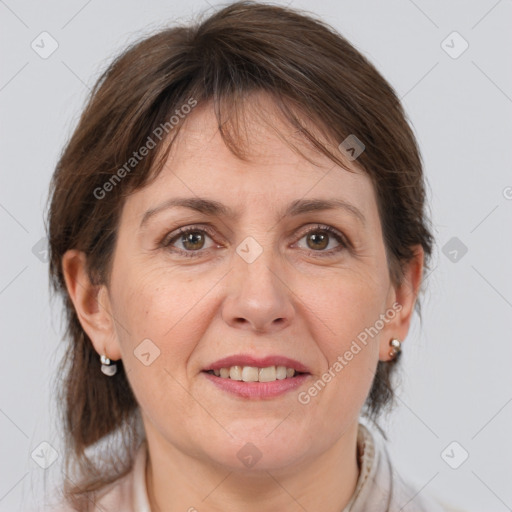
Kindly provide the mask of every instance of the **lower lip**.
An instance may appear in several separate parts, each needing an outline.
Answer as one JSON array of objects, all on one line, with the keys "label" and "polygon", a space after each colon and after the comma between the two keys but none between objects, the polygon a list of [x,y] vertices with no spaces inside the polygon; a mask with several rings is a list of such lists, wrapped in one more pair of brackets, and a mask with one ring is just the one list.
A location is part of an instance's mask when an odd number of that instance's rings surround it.
[{"label": "lower lip", "polygon": [[234,380],[227,378],[222,378],[203,371],[202,373],[215,385],[223,390],[244,398],[262,399],[276,397],[301,386],[311,374],[301,374],[294,377],[268,382],[247,382]]}]

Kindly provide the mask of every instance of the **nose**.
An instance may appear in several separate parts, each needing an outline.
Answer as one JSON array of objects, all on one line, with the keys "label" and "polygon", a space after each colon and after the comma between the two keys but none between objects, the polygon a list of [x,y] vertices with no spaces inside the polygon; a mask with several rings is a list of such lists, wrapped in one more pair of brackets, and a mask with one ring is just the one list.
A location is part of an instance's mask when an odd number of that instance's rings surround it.
[{"label": "nose", "polygon": [[270,250],[263,252],[256,260],[249,263],[236,254],[233,267],[228,276],[228,294],[223,304],[222,317],[227,324],[235,328],[249,330],[260,333],[271,333],[284,329],[290,325],[293,320],[295,309],[293,303],[293,293],[286,281],[285,272],[276,262]]}]

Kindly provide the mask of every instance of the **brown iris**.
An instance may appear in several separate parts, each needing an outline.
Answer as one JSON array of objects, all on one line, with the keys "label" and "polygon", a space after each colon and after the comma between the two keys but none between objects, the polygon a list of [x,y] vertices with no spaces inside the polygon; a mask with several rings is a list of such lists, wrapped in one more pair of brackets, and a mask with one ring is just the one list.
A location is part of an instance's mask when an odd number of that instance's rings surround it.
[{"label": "brown iris", "polygon": [[[187,233],[182,236],[182,240],[184,247],[190,250],[196,250],[201,249],[204,244],[204,235],[197,231]],[[191,246],[187,246],[187,244],[191,244]],[[199,246],[196,245],[199,244]]]},{"label": "brown iris", "polygon": [[[308,235],[307,240],[308,238],[308,246],[309,246],[314,249],[324,249],[328,244],[329,236],[327,233],[321,232],[315,232],[315,233]],[[315,246],[311,247],[309,243],[313,238]],[[319,244],[316,243],[319,242]]]}]

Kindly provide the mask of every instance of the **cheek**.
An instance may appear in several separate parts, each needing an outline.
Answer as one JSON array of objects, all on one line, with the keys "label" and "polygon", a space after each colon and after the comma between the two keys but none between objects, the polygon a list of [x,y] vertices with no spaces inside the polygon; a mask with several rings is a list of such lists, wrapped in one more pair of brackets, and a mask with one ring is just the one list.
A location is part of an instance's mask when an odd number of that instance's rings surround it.
[{"label": "cheek", "polygon": [[339,355],[349,348],[351,341],[356,339],[366,329],[374,325],[384,311],[386,292],[385,282],[367,274],[357,273],[351,273],[343,271],[336,274],[319,286],[304,285],[304,290],[300,295],[305,304],[310,307],[318,318],[317,324],[322,326],[324,336],[319,336],[318,340],[324,340],[326,354],[335,359]]},{"label": "cheek", "polygon": [[114,314],[118,321],[116,331],[120,345],[123,362],[127,376],[138,403],[148,418],[157,424],[160,414],[167,414],[166,406],[171,402],[176,414],[185,414],[187,410],[187,396],[183,392],[179,383],[185,382],[186,378],[187,363],[201,335],[198,329],[197,318],[197,312],[194,308],[201,296],[199,290],[195,291],[186,286],[176,285],[176,279],[165,279],[165,272],[150,272],[142,270],[123,273],[123,279],[117,282],[117,290]]},{"label": "cheek", "polygon": [[178,276],[167,268],[154,268],[146,269],[142,266],[134,267],[120,269],[115,286],[114,314],[118,325],[116,329],[125,365],[130,367],[133,372],[132,378],[149,376],[153,378],[154,372],[159,371],[164,374],[156,379],[165,378],[165,369],[173,374],[186,372],[187,363],[197,344],[203,335],[208,319],[206,307],[208,303],[204,295],[218,280],[203,276],[199,279],[195,279],[191,276]]},{"label": "cheek", "polygon": [[117,313],[121,315],[130,326],[130,337],[135,340],[141,337],[148,337],[157,343],[164,340],[174,331],[180,328],[179,323],[188,321],[188,312],[193,313],[192,309],[199,304],[204,293],[205,286],[209,286],[208,278],[194,279],[194,276],[178,276],[166,266],[158,266],[134,265],[118,269],[115,291]]},{"label": "cheek", "polygon": [[338,277],[329,281],[329,286],[316,287],[314,291],[311,287],[309,293],[301,293],[302,300],[311,308],[309,313],[310,325],[316,326],[312,334],[323,357],[325,372],[318,376],[317,385],[307,390],[312,406],[328,406],[328,414],[338,418],[349,417],[354,418],[358,415],[372,384],[379,353],[379,336],[368,335],[369,328],[373,326],[383,311],[385,296],[385,282],[373,279],[366,275],[351,275],[339,273]]}]

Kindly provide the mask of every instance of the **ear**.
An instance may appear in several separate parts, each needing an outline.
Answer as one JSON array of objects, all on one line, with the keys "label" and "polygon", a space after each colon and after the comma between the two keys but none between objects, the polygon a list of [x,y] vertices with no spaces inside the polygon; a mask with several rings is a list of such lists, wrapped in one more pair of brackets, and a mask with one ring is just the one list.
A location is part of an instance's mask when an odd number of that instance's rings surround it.
[{"label": "ear", "polygon": [[111,310],[111,305],[106,285],[92,285],[86,270],[86,254],[80,251],[73,249],[67,251],[62,258],[62,267],[67,289],[82,327],[91,340],[96,351],[100,355],[105,355],[112,360],[117,360],[121,358],[121,354],[116,334],[115,325]]},{"label": "ear", "polygon": [[389,354],[390,348],[389,343],[392,338],[396,338],[403,342],[408,333],[423,273],[424,257],[424,251],[422,245],[418,245],[413,248],[414,252],[414,257],[403,269],[403,278],[402,283],[398,286],[391,285],[388,297],[387,308],[396,312],[395,316],[387,322],[382,334],[379,350],[379,360],[388,362],[391,358]]}]

